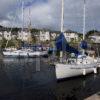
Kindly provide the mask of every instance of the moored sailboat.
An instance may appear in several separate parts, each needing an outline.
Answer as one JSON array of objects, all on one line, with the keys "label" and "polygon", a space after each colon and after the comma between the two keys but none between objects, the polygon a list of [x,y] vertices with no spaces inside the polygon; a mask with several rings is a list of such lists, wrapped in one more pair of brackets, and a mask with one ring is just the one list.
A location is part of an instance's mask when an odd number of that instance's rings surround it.
[{"label": "moored sailboat", "polygon": [[[84,52],[85,52],[84,48],[86,45],[84,41],[85,39],[85,0],[84,1],[84,10],[83,25],[83,40],[82,45],[83,49],[83,53],[81,54],[75,49],[72,47],[70,47],[65,38],[63,32],[64,32],[63,30],[64,12],[64,0],[62,0],[62,11],[61,26],[61,33],[57,40],[56,41],[56,47],[60,52],[60,56],[61,58],[60,63],[56,63],[55,65],[55,69],[56,77],[57,79],[61,79],[66,78],[73,77],[81,75],[85,75],[92,72],[97,73],[97,60],[92,57],[88,56],[86,56]],[[67,62],[65,63],[61,63],[63,62],[62,57],[63,59],[63,50],[64,52],[67,51],[71,53],[75,53],[77,55],[77,59],[74,59],[74,61]]]},{"label": "moored sailboat", "polygon": [[[49,53],[46,51],[41,51],[43,50],[39,51],[41,50],[36,51],[28,48],[29,49],[24,48],[26,49],[21,48],[20,50],[16,49],[16,50],[11,49],[7,50],[7,49],[4,50],[3,53],[4,57],[30,57],[43,56],[47,55]],[[22,28],[21,33],[23,36],[24,32],[24,2],[22,2]],[[32,26],[30,26],[31,24],[31,19],[29,18],[30,20],[29,25],[30,23],[29,28]],[[30,8],[29,10],[29,16],[30,18]],[[7,47],[8,42],[7,40],[6,47],[5,48]],[[22,40],[23,42],[23,37]],[[30,28],[29,31],[30,32]],[[31,34],[32,33],[30,33],[30,34]]]}]

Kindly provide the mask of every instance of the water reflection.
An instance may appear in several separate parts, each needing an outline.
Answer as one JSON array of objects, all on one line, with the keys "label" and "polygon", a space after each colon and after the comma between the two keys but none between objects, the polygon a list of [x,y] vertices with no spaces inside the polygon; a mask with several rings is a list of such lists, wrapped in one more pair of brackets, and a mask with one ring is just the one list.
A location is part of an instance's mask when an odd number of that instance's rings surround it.
[{"label": "water reflection", "polygon": [[60,100],[70,100],[68,99],[75,100],[82,100],[87,97],[91,95],[100,91],[100,84],[99,86],[100,82],[100,77],[99,75],[95,75],[95,79],[94,80],[94,75],[90,75],[86,77],[80,77],[68,79],[65,81],[58,83],[56,89],[56,94],[58,98],[58,95],[60,99],[61,97],[65,98]]},{"label": "water reflection", "polygon": [[[51,66],[47,64],[49,63],[45,63],[47,59],[42,58],[26,59],[19,59],[13,58],[15,59],[9,59],[7,58],[0,61],[0,100],[82,100],[92,94],[100,91],[100,75],[92,75],[94,74],[89,75],[86,77],[79,77],[67,79],[59,82],[56,81],[55,73],[55,69],[54,66]],[[100,73],[100,70],[99,71]]]}]

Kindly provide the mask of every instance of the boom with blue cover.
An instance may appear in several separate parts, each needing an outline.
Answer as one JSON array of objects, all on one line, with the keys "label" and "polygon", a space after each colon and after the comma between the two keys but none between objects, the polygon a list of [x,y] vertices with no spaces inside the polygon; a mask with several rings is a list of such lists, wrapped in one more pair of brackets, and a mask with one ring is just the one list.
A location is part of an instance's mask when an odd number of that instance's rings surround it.
[{"label": "boom with blue cover", "polygon": [[77,56],[79,53],[80,52],[76,49],[70,46],[66,40],[64,34],[62,33],[57,37],[56,42],[56,49],[59,51],[65,51],[76,54]]},{"label": "boom with blue cover", "polygon": [[82,42],[81,40],[80,47],[83,49],[87,49],[88,47],[87,42],[83,40]]}]

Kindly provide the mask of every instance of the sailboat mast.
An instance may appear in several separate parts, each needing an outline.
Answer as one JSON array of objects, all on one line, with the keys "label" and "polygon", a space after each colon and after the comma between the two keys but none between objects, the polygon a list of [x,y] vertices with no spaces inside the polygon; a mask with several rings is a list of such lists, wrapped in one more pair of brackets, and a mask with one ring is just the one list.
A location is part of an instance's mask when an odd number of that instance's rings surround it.
[{"label": "sailboat mast", "polygon": [[29,6],[29,32],[31,28],[31,10]]},{"label": "sailboat mast", "polygon": [[22,32],[24,28],[24,2],[22,0]]},{"label": "sailboat mast", "polygon": [[61,32],[64,32],[64,28],[63,30],[64,24],[64,0],[62,0],[61,7]]},{"label": "sailboat mast", "polygon": [[83,13],[83,41],[85,38],[85,32],[86,32],[85,28],[86,22],[85,24],[86,18],[86,1],[84,0],[84,4]]},{"label": "sailboat mast", "polygon": [[30,36],[31,32],[31,10],[29,6],[29,21],[28,30],[29,32],[28,41],[30,44],[31,39],[30,41],[31,38],[31,34]]},{"label": "sailboat mast", "polygon": [[[64,0],[61,0],[61,30],[62,34],[64,31],[63,26],[64,28]],[[63,62],[63,51],[64,50],[60,51],[60,62]],[[63,41],[62,43],[62,49],[63,47]]]},{"label": "sailboat mast", "polygon": [[[22,35],[23,35],[24,27],[24,2],[22,0]],[[22,41],[23,39],[23,38],[22,36]]]}]

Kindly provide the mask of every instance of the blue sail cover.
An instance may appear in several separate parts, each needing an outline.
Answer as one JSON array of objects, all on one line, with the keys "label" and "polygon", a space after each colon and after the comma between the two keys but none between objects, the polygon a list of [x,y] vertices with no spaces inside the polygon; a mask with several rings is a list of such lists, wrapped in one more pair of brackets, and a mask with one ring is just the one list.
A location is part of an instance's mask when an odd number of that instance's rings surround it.
[{"label": "blue sail cover", "polygon": [[57,38],[56,41],[56,47],[58,51],[66,51],[66,46],[68,46],[68,43],[67,45],[66,40],[62,32]]},{"label": "blue sail cover", "polygon": [[80,47],[83,49],[87,49],[88,48],[87,43],[87,42],[83,40],[82,42],[81,40]]},{"label": "blue sail cover", "polygon": [[76,49],[70,46],[67,42],[64,35],[63,34],[62,32],[57,38],[56,41],[55,45],[56,43],[56,47],[58,51],[65,51],[76,54],[77,56],[79,53],[80,52]]}]

